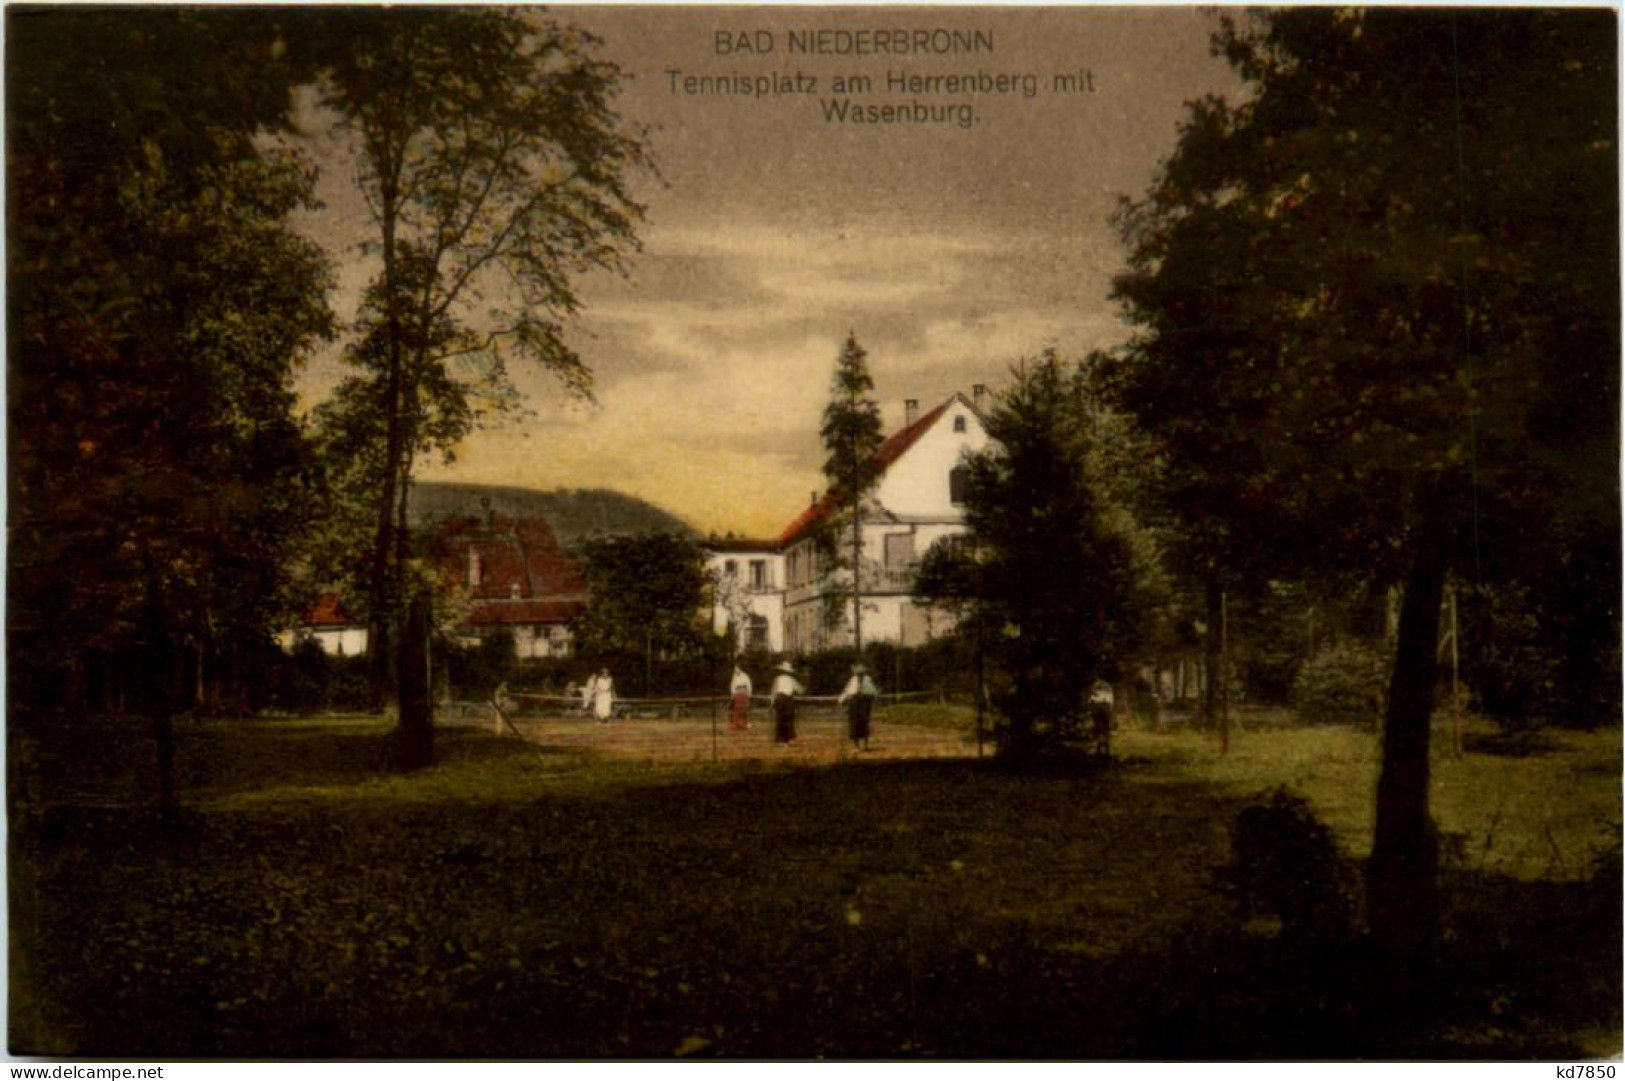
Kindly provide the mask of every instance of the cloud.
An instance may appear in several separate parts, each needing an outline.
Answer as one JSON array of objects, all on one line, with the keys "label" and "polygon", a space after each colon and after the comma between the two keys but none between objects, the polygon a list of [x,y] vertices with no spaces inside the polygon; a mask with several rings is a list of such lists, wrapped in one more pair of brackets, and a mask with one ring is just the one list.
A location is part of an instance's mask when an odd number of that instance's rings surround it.
[{"label": "cloud", "polygon": [[[1094,69],[1098,94],[984,102],[985,122],[972,130],[926,128],[864,131],[826,125],[812,102],[696,98],[673,94],[663,72],[676,66],[705,73],[714,12],[612,7],[578,8],[570,15],[604,34],[607,54],[633,75],[618,103],[624,115],[649,129],[665,183],[638,187],[649,213],[629,278],[591,274],[579,283],[585,307],[567,333],[595,377],[596,405],[565,403],[547,373],[516,363],[511,370],[534,413],[470,438],[453,467],[426,466],[425,476],[541,487],[609,486],[652,500],[703,528],[774,534],[820,484],[818,426],[842,338],[851,329],[867,348],[887,426],[900,424],[904,397],[928,407],[973,383],[1003,383],[1009,363],[1053,345],[1069,356],[1116,342],[1126,333],[1107,296],[1123,254],[1108,220],[1117,193],[1141,191],[1172,144],[1186,99],[1233,83],[1207,49],[1208,22],[1194,12],[1035,9],[967,12],[953,17],[998,32],[997,63],[1040,73]],[[312,140],[307,150],[324,161],[325,237],[343,268],[342,314],[349,315],[368,264],[350,246],[364,218],[343,146]],[[317,401],[339,372],[330,355],[312,363],[300,385],[306,401]],[[783,13],[766,8],[737,12],[749,26],[785,26]],[[824,76],[851,66],[847,58],[806,59]],[[959,70],[959,58],[920,62],[923,70]],[[824,13],[830,24],[876,15]]]}]

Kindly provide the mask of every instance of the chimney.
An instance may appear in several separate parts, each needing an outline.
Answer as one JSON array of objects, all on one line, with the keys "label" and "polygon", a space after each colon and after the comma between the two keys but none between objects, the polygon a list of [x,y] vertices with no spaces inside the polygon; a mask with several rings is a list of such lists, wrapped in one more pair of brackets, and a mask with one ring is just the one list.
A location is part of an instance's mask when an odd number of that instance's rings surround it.
[{"label": "chimney", "polygon": [[487,531],[493,529],[494,525],[494,513],[490,496],[482,496],[480,502],[483,509],[484,524]]},{"label": "chimney", "polygon": [[904,400],[904,427],[910,427],[915,424],[918,418],[918,399],[910,399]]},{"label": "chimney", "polygon": [[818,501],[818,492],[815,490],[810,493],[809,505],[815,505]]},{"label": "chimney", "polygon": [[979,410],[983,408],[987,391],[986,384],[978,383],[972,386],[973,403]]}]

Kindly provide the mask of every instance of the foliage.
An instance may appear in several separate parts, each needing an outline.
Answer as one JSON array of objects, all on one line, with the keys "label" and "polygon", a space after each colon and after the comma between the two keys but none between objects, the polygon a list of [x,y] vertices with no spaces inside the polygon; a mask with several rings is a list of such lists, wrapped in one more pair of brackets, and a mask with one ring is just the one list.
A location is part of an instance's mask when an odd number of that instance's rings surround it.
[{"label": "foliage", "polygon": [[254,709],[301,716],[310,716],[332,712],[355,712],[367,708],[366,658],[359,656],[334,656],[327,654],[314,639],[297,642],[291,651],[262,658],[256,668],[264,674],[264,695],[250,705]]},{"label": "foliage", "polygon": [[860,498],[873,484],[877,476],[873,455],[883,441],[878,403],[873,399],[874,383],[867,364],[867,353],[850,333],[842,345],[831,387],[831,398],[825,409],[820,433],[826,452],[823,472],[832,489],[841,492],[849,499]]},{"label": "foliage", "polygon": [[9,240],[10,612],[14,668],[39,666],[63,672],[48,700],[82,707],[87,668],[107,665],[140,675],[155,710],[185,699],[175,671],[185,653],[209,700],[233,694],[241,657],[259,648],[290,605],[290,549],[319,493],[311,452],[294,418],[294,367],[333,326],[324,299],[330,281],[323,254],[289,227],[290,216],[311,207],[311,170],[294,156],[262,149],[258,138],[287,118],[290,87],[304,76],[273,13],[39,9],[7,19],[14,75],[7,175],[12,218]]},{"label": "foliage", "polygon": [[1255,704],[1284,704],[1290,699],[1292,687],[1300,666],[1312,647],[1306,617],[1313,608],[1301,583],[1272,582],[1256,592],[1234,596],[1229,605],[1228,631],[1232,667],[1242,697]]},{"label": "foliage", "polygon": [[326,16],[332,42],[324,101],[355,138],[362,190],[377,233],[366,253],[378,259],[348,359],[362,370],[341,391],[327,415],[336,437],[371,448],[353,457],[373,523],[366,591],[374,648],[381,648],[402,596],[409,491],[415,460],[427,448],[450,453],[473,423],[511,407],[516,396],[507,371],[511,357],[533,362],[557,376],[570,394],[588,395],[591,373],[563,337],[563,323],[581,307],[573,279],[593,269],[621,269],[642,211],[626,187],[631,173],[647,165],[643,145],[612,108],[619,70],[594,56],[595,38],[530,12],[447,8],[407,10],[356,9]]},{"label": "foliage", "polygon": [[692,540],[669,533],[597,538],[582,544],[581,551],[592,599],[587,611],[574,627],[579,655],[620,654],[645,661],[637,681],[622,686],[644,686],[651,678],[650,668],[657,657],[677,659],[707,656],[719,647],[702,612],[708,612],[710,581],[704,553]]},{"label": "foliage", "polygon": [[1611,585],[1604,589],[1601,579],[1612,558],[1578,549],[1552,554],[1515,581],[1463,590],[1460,599],[1461,655],[1464,679],[1479,710],[1512,726],[1526,726],[1549,720],[1577,728],[1619,723],[1619,646],[1613,628],[1601,622],[1611,606]]},{"label": "foliage", "polygon": [[1353,932],[1353,870],[1343,857],[1329,829],[1316,818],[1307,801],[1282,787],[1245,809],[1235,819],[1231,832],[1233,859],[1226,876],[1244,917],[1272,916],[1280,920],[1280,934],[1287,943],[1308,944],[1347,939]]},{"label": "foliage", "polygon": [[1432,938],[1435,851],[1428,823],[1428,731],[1439,604],[1448,570],[1468,567],[1480,580],[1516,575],[1546,537],[1593,537],[1599,551],[1618,550],[1618,283],[1614,41],[1610,19],[1572,12],[1341,11],[1305,8],[1224,17],[1214,42],[1249,86],[1238,105],[1211,98],[1193,105],[1179,145],[1146,197],[1125,207],[1120,220],[1132,255],[1114,290],[1139,332],[1111,374],[1118,399],[1161,440],[1173,471],[1211,483],[1217,500],[1192,526],[1198,535],[1220,526],[1230,539],[1214,548],[1220,563],[1248,544],[1268,565],[1362,571],[1377,584],[1405,582],[1378,795],[1378,853],[1371,866],[1373,920],[1393,946]]},{"label": "foliage", "polygon": [[[917,646],[902,646],[890,641],[871,642],[864,647],[863,662],[884,693],[929,692],[963,695],[973,694],[975,689],[974,641],[966,636],[954,633]],[[838,694],[849,678],[856,656],[850,647],[836,647],[799,658],[798,669],[811,694]]]},{"label": "foliage", "polygon": [[1086,694],[1097,678],[1113,678],[1137,645],[1134,556],[1128,542],[1106,525],[1086,465],[1092,430],[1078,423],[1076,385],[1053,353],[1035,363],[1016,370],[1014,385],[998,400],[987,419],[992,448],[969,459],[965,509],[971,544],[968,551],[934,548],[923,562],[916,589],[926,598],[963,608],[971,635],[979,633],[983,650],[1009,682],[996,701],[1007,722],[1000,749],[1021,757],[1075,736],[1083,726]]},{"label": "foliage", "polygon": [[462,701],[488,702],[498,686],[516,680],[522,662],[516,657],[513,634],[506,628],[496,628],[474,644],[465,644],[441,638],[434,643],[434,657],[436,677],[441,682],[440,695]]},{"label": "foliage", "polygon": [[1544,639],[1538,614],[1528,591],[1511,584],[1475,590],[1462,605],[1467,616],[1463,630],[1465,676],[1478,710],[1509,724],[1528,724],[1560,702],[1559,687],[1562,660]]},{"label": "foliage", "polygon": [[[1414,517],[1413,492],[1425,486],[1456,512],[1467,459],[1476,455],[1480,495],[1495,502],[1539,502],[1529,484],[1541,471],[1567,478],[1545,418],[1561,399],[1596,416],[1585,437],[1606,450],[1615,426],[1604,404],[1612,393],[1613,248],[1594,240],[1612,205],[1612,164],[1608,63],[1588,18],[1527,12],[1459,15],[1320,10],[1227,19],[1217,41],[1256,92],[1239,106],[1212,99],[1194,105],[1178,151],[1146,198],[1125,208],[1121,220],[1134,254],[1115,291],[1142,332],[1115,374],[1120,396],[1160,440],[1173,463],[1211,471],[1237,488],[1211,509],[1220,521],[1240,525],[1255,506],[1282,516],[1274,544],[1299,565],[1348,561],[1380,580],[1402,572],[1404,554],[1391,542]],[[1536,316],[1553,302],[1597,317],[1583,326]],[[1514,170],[1494,168],[1511,149],[1536,147]],[[1456,191],[1462,168],[1474,179],[1468,192]],[[1458,146],[1460,125],[1483,134]],[[1290,527],[1313,522],[1312,536]]]},{"label": "foliage", "polygon": [[832,499],[840,501],[849,535],[842,537],[842,516],[830,514],[821,522],[813,540],[824,565],[824,624],[827,631],[841,624],[849,600],[853,618],[854,648],[862,650],[861,624],[863,611],[861,572],[868,570],[862,552],[863,503],[880,475],[874,457],[883,440],[879,404],[873,399],[874,384],[867,365],[867,354],[850,332],[841,349],[820,431],[826,454],[823,470]]},{"label": "foliage", "polygon": [[1292,707],[1300,722],[1314,724],[1355,724],[1373,726],[1379,722],[1381,715],[1384,667],[1380,653],[1354,641],[1340,641],[1308,658],[1302,665],[1292,686]]}]

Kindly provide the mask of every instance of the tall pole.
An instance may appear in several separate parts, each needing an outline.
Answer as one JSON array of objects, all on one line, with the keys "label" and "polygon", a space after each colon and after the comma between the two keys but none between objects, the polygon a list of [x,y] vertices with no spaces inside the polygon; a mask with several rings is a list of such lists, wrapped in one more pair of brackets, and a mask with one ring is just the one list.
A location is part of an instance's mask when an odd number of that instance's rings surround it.
[{"label": "tall pole", "polygon": [[861,523],[859,519],[859,498],[855,493],[853,501],[853,575],[854,663],[861,663],[862,653],[862,601],[861,572]]},{"label": "tall pole", "polygon": [[[860,450],[855,429],[849,455],[849,463],[852,471],[850,487],[852,502],[853,555],[853,583],[854,663],[862,663],[862,612],[861,551],[862,547],[861,522],[862,479],[865,475],[864,464],[860,459]],[[849,412],[855,417],[858,407],[858,383],[854,380],[849,382]]]},{"label": "tall pole", "polygon": [[974,617],[976,621],[976,672],[977,676],[976,697],[976,733],[979,759],[983,756],[984,738],[984,707],[986,695],[985,688],[985,666],[983,646],[983,613],[977,608]]},{"label": "tall pole", "polygon": [[1227,592],[1220,592],[1220,659],[1218,677],[1219,703],[1219,736],[1221,757],[1228,754],[1230,740],[1230,725],[1228,683],[1229,666],[1228,661],[1228,615]]},{"label": "tall pole", "polygon": [[1459,671],[1459,637],[1457,603],[1458,592],[1455,586],[1451,586],[1449,593],[1450,644],[1451,656],[1451,689],[1453,742],[1455,754],[1459,756],[1464,753],[1462,704]]}]

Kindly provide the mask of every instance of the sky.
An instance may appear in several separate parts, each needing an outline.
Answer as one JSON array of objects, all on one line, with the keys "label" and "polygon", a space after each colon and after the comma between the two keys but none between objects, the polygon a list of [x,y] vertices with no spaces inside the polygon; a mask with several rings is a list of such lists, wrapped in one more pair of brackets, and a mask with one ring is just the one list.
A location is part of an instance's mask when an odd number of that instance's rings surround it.
[{"label": "sky", "polygon": [[[905,398],[919,399],[923,411],[978,382],[998,388],[1015,362],[1053,346],[1069,357],[1122,340],[1127,332],[1107,294],[1125,255],[1110,219],[1120,197],[1142,194],[1175,144],[1186,101],[1236,87],[1227,67],[1208,53],[1209,18],[1189,9],[1010,8],[587,7],[554,9],[554,16],[595,32],[626,76],[617,107],[628,122],[644,127],[660,176],[641,176],[634,190],[648,212],[627,277],[599,273],[580,282],[585,308],[570,326],[570,340],[594,374],[594,402],[571,402],[544,372],[515,370],[526,414],[470,437],[450,465],[425,461],[420,479],[553,488],[607,487],[654,502],[703,532],[774,537],[823,485],[818,428],[841,343],[850,331],[866,350],[887,432],[901,426]],[[330,207],[349,208],[350,228],[322,227],[340,265],[340,312],[351,311],[367,265],[352,252],[366,224],[337,144],[315,150],[328,160],[323,194]],[[714,93],[719,77],[817,82],[814,92],[760,96]],[[867,123],[829,118],[841,99],[863,109],[920,105],[933,120]],[[307,404],[321,399],[342,371],[331,352],[310,364],[300,387]],[[924,31],[929,45],[958,40],[976,51],[896,54]],[[834,79],[867,76],[870,87],[838,93]]]}]

